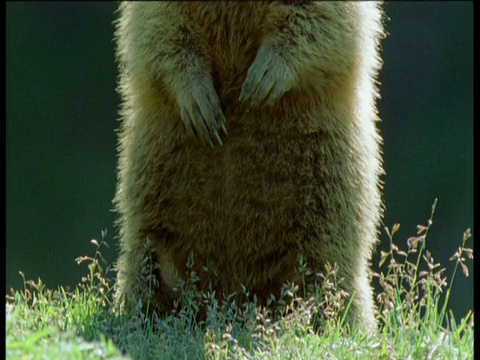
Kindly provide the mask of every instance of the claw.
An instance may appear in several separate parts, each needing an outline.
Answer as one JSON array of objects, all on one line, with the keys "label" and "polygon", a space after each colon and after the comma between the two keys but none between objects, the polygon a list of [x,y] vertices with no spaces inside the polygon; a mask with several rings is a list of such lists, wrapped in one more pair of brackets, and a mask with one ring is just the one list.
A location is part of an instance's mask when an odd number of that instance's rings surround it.
[{"label": "claw", "polygon": [[219,134],[219,126],[216,120],[217,119],[215,119],[210,122],[211,131],[217,140],[220,145],[223,145],[221,138]]},{"label": "claw", "polygon": [[226,119],[222,111],[219,111],[216,118],[220,120],[217,123],[217,125],[220,124],[220,126],[223,131],[225,135],[227,135],[226,120]]},{"label": "claw", "polygon": [[184,110],[183,109],[181,113],[181,117],[182,117],[187,131],[190,136],[195,136],[195,133],[191,119],[188,113]]},{"label": "claw", "polygon": [[223,143],[220,136],[216,130],[214,133],[214,134],[220,146],[223,146]]},{"label": "claw", "polygon": [[211,138],[209,134],[209,131],[206,126],[204,122],[202,120],[201,124],[202,124],[201,128],[202,128],[203,137],[213,149],[214,145]]},{"label": "claw", "polygon": [[203,137],[212,148],[216,147],[215,146],[211,138],[208,133],[204,133],[204,136]]}]

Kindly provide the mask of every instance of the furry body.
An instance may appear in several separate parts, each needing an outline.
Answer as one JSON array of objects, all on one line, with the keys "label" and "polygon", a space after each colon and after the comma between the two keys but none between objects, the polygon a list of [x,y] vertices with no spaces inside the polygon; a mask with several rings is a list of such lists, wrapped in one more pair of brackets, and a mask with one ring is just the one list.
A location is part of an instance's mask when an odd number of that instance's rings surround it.
[{"label": "furry body", "polygon": [[118,264],[117,300],[141,299],[146,287],[140,277],[147,238],[151,241],[158,266],[154,274],[158,282],[152,302],[159,310],[169,310],[179,295],[175,289],[179,278],[186,279],[186,262],[193,255],[193,267],[203,281],[209,280],[217,294],[240,293],[242,284],[263,303],[288,280],[294,280],[300,257],[315,271],[323,271],[326,263],[338,263],[345,290],[356,294],[352,310],[353,316],[371,329],[375,325],[372,292],[369,282],[369,261],[376,239],[381,210],[379,178],[382,172],[375,102],[377,94],[375,80],[381,64],[378,54],[378,44],[382,34],[380,4],[372,2],[275,1],[271,2],[212,1],[208,2],[134,2],[121,4],[116,36],[120,73],[119,91],[123,100],[121,128],[119,134],[119,182],[114,203],[118,213],[121,253]]}]

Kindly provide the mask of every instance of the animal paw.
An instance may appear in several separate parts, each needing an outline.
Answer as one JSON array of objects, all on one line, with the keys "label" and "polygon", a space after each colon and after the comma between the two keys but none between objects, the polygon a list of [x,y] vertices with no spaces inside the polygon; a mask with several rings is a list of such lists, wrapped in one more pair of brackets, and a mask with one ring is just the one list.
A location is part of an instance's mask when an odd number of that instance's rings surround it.
[{"label": "animal paw", "polygon": [[183,96],[183,100],[180,104],[180,112],[182,119],[189,134],[205,141],[212,147],[214,147],[214,138],[219,145],[223,145],[221,137],[221,132],[227,135],[226,120],[222,110],[220,101],[216,92],[212,84],[208,84],[208,80],[204,82],[198,81],[192,88],[187,90]]},{"label": "animal paw", "polygon": [[294,83],[295,73],[293,69],[288,65],[285,59],[281,55],[267,47],[261,47],[256,58],[248,70],[247,75],[242,87],[239,101],[245,104],[248,104],[250,108],[257,107],[263,108],[272,104],[278,100],[286,91],[290,90]]}]

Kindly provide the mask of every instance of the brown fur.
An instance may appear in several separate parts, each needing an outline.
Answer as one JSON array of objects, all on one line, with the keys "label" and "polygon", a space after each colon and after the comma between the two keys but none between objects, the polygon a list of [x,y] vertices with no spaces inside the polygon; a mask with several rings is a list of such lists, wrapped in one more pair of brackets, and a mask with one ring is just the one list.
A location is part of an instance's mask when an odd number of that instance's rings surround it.
[{"label": "brown fur", "polygon": [[[193,256],[195,269],[203,281],[210,280],[217,294],[240,293],[242,284],[264,303],[271,293],[278,294],[283,283],[294,279],[300,256],[316,271],[323,271],[326,263],[338,263],[345,290],[356,293],[351,314],[369,329],[375,326],[372,292],[369,282],[369,261],[377,236],[377,227],[381,214],[379,177],[382,173],[375,101],[377,94],[375,80],[381,64],[378,54],[378,44],[383,34],[379,2],[275,1],[271,2],[212,1],[208,2],[134,2],[121,4],[116,36],[121,73],[119,91],[123,98],[122,123],[119,135],[119,180],[115,203],[119,218],[120,253],[116,300],[142,298],[146,286],[140,277],[147,236],[155,249],[154,258],[160,266],[156,274],[159,285],[154,294],[153,306],[167,311],[179,295],[175,288],[179,278],[186,278],[186,266],[189,256]],[[207,277],[204,266],[219,276]]]}]

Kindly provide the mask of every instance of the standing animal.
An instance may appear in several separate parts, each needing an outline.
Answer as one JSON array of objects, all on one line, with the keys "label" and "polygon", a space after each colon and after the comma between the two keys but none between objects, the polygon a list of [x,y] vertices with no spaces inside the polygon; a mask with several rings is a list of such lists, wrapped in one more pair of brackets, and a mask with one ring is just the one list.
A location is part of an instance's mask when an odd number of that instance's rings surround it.
[{"label": "standing animal", "polygon": [[165,2],[121,2],[116,29],[117,55],[120,69],[119,92],[123,100],[119,138],[118,186],[114,202],[117,214],[121,252],[118,262],[116,302],[147,301],[147,285],[143,275],[148,242],[156,265],[151,275],[155,284],[148,300],[153,309],[168,311],[179,297],[178,282],[187,278],[187,262],[191,259],[202,284],[209,282],[218,296],[241,292],[242,285],[262,303],[279,292],[284,282],[295,281],[300,257],[314,272],[323,272],[326,264],[338,264],[343,289],[355,296],[350,311],[350,318],[369,330],[375,327],[374,306],[369,278],[369,262],[378,234],[377,227],[382,214],[380,178],[382,171],[379,133],[376,128],[378,91],[376,79],[381,66],[379,43],[383,36],[381,3],[372,1],[229,1]]}]

